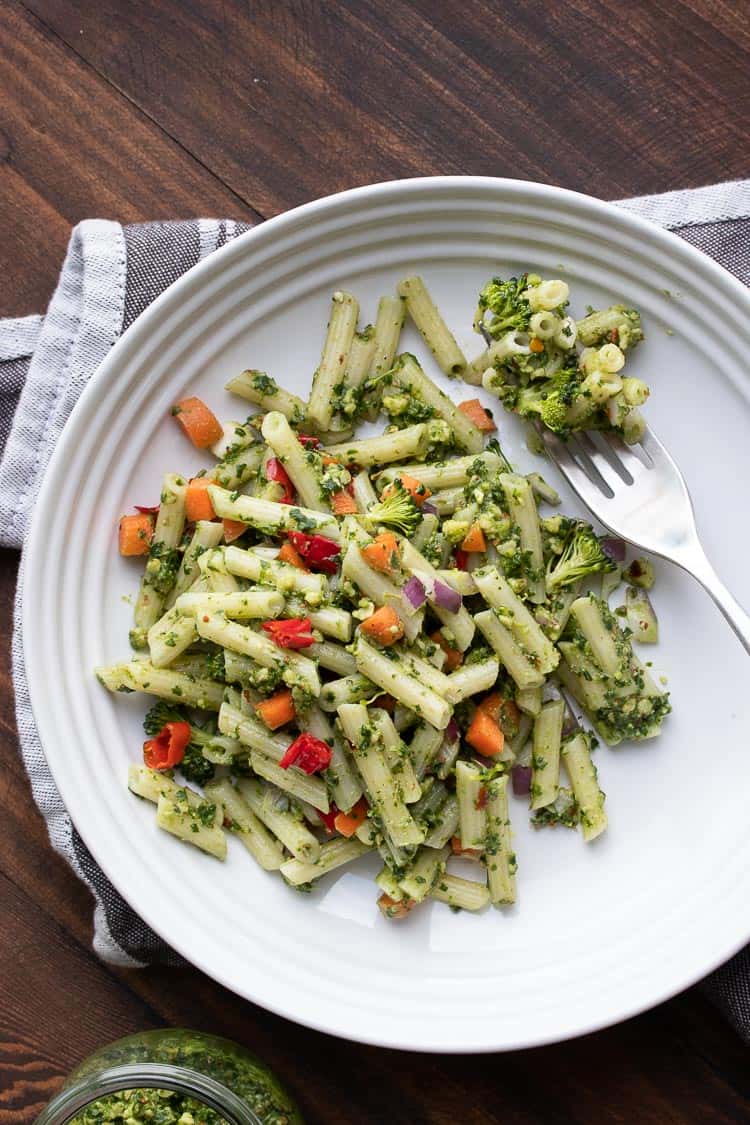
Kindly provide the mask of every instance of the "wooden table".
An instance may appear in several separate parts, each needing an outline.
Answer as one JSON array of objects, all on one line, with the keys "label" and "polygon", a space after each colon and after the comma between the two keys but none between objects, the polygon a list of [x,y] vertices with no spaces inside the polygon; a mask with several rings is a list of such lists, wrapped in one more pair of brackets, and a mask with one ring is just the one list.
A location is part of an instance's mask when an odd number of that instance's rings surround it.
[{"label": "wooden table", "polygon": [[[286,0],[5,0],[0,9],[4,64],[0,72],[0,237],[1,315],[42,311],[53,288],[72,224],[91,215],[130,221],[206,214],[257,221],[317,196],[367,182],[424,174],[465,173],[513,176],[560,184],[611,199],[750,175],[749,36],[748,6],[713,0],[567,0],[555,3],[406,0],[315,3]],[[746,1049],[696,989],[624,1025],[574,1042],[514,1055],[468,1058],[402,1054],[353,1045],[296,1027],[230,995],[198,971],[116,971],[101,964],[90,950],[92,904],[86,891],[52,851],[18,757],[8,661],[16,556],[6,551],[2,561],[3,646],[0,781],[4,819],[0,850],[0,1125],[29,1123],[75,1063],[101,1043],[145,1027],[190,1025],[228,1035],[256,1050],[296,1092],[310,1123],[374,1125],[405,1123],[733,1122],[750,1120]]]}]

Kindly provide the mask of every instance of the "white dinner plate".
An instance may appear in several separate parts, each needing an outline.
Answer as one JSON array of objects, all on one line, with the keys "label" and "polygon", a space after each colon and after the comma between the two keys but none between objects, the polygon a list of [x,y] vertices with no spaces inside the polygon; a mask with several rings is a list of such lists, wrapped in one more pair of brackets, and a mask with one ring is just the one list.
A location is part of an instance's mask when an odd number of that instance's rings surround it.
[{"label": "white dinner plate", "polygon": [[[154,504],[165,470],[193,473],[206,462],[169,417],[169,405],[188,392],[205,398],[221,419],[244,417],[243,404],[222,390],[226,379],[246,367],[261,368],[305,398],[320,351],[332,289],[350,288],[360,299],[363,322],[374,319],[377,299],[408,272],[420,272],[469,356],[481,350],[470,324],[478,290],[489,275],[530,269],[571,282],[573,315],[620,300],[642,309],[647,336],[629,368],[652,385],[647,416],[686,473],[707,550],[724,578],[740,595],[747,589],[750,525],[747,518],[750,298],[738,281],[683,241],[603,202],[551,187],[483,178],[439,178],[380,184],[311,203],[261,225],[199,264],[167,290],[120,339],[83,394],[61,438],[39,498],[28,548],[24,605],[25,652],[35,716],[53,775],[82,838],[115,886],[153,929],[191,962],[237,993],[293,1020],[340,1036],[386,1046],[435,1051],[490,1051],[535,1045],[587,1032],[632,1015],[695,982],[750,939],[750,835],[748,829],[750,697],[747,656],[706,595],[679,570],[659,562],[655,597],[663,640],[645,653],[668,678],[675,708],[658,740],[596,752],[611,827],[594,845],[563,829],[533,831],[523,800],[511,809],[519,863],[517,905],[472,916],[429,903],[400,925],[386,922],[376,909],[375,864],[365,860],[325,880],[313,894],[301,896],[259,869],[234,839],[224,865],[157,830],[153,807],[126,790],[127,765],[141,756],[144,697],[110,695],[93,679],[93,666],[124,658],[140,567],[116,554],[117,517],[135,503]],[[523,471],[540,470],[564,493],[565,511],[579,511],[553,469],[528,453],[517,419],[500,416],[500,437],[509,456]],[[402,341],[437,373],[412,327]],[[458,400],[478,393],[436,376]]]}]

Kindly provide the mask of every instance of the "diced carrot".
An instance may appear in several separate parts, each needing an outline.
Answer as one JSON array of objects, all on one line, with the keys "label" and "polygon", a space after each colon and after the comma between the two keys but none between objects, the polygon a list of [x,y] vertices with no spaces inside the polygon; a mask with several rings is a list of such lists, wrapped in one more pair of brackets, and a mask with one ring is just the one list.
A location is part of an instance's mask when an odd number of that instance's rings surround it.
[{"label": "diced carrot", "polygon": [[118,533],[119,553],[123,556],[130,557],[147,555],[154,530],[154,520],[152,516],[147,514],[138,514],[136,515],[124,515],[119,522]]},{"label": "diced carrot", "polygon": [[447,672],[453,671],[461,665],[463,661],[463,655],[461,651],[451,646],[439,630],[431,635],[430,639],[438,645],[446,655],[444,667]]},{"label": "diced carrot", "polygon": [[493,420],[487,411],[482,405],[479,399],[466,400],[458,404],[458,410],[462,412],[480,431],[489,433],[496,431],[497,427]]},{"label": "diced carrot", "polygon": [[324,467],[334,464],[341,464],[341,461],[336,457],[329,454],[321,454],[321,462]]},{"label": "diced carrot", "polygon": [[339,516],[357,513],[357,506],[355,500],[345,488],[331,495],[331,506],[334,513]]},{"label": "diced carrot", "polygon": [[383,606],[361,623],[361,631],[382,646],[387,647],[395,643],[404,636],[404,626],[395,610],[389,606]]},{"label": "diced carrot", "polygon": [[409,914],[416,904],[415,900],[395,900],[384,893],[377,899],[377,904],[384,916],[390,920],[397,920],[402,919]]},{"label": "diced carrot", "polygon": [[398,565],[398,543],[393,532],[383,532],[374,538],[372,542],[365,547],[360,548],[360,552],[370,567],[383,573],[392,573],[394,567]]},{"label": "diced carrot", "polygon": [[530,351],[533,353],[539,353],[544,351],[544,344],[542,340],[536,337],[533,337],[529,344]]},{"label": "diced carrot", "polygon": [[482,529],[479,523],[473,523],[470,528],[469,531],[461,543],[461,549],[469,553],[481,552],[485,552],[487,548],[485,537]]},{"label": "diced carrot", "polygon": [[398,479],[406,491],[410,493],[415,503],[420,507],[431,495],[431,491],[424,486],[417,478],[405,473],[401,473]]},{"label": "diced carrot", "polygon": [[295,547],[290,542],[286,541],[280,549],[277,557],[277,561],[284,562],[308,573],[310,572],[302,557]]},{"label": "diced carrot", "polygon": [[353,837],[357,830],[365,822],[369,808],[367,801],[362,797],[353,807],[349,813],[338,812],[334,819],[334,827],[340,834],[346,837]]},{"label": "diced carrot", "polygon": [[222,427],[213,413],[202,400],[196,397],[189,397],[178,402],[172,409],[172,413],[195,446],[202,449],[211,446],[221,438],[223,433]]},{"label": "diced carrot", "polygon": [[189,480],[185,496],[185,517],[188,522],[195,522],[199,520],[210,521],[216,517],[208,492],[208,488],[213,482],[207,477],[197,477]]},{"label": "diced carrot", "polygon": [[224,538],[226,543],[230,543],[240,537],[247,529],[248,525],[243,522],[224,518],[223,520]]},{"label": "diced carrot", "polygon": [[503,731],[497,722],[485,711],[478,707],[466,734],[466,741],[480,753],[487,757],[492,757],[502,753],[505,741]]},{"label": "diced carrot", "polygon": [[451,846],[453,855],[471,859],[479,859],[481,855],[481,850],[470,848],[463,848],[460,837],[455,835],[451,840]]},{"label": "diced carrot", "polygon": [[295,719],[296,713],[291,690],[286,689],[278,692],[267,699],[255,704],[255,709],[263,721],[272,731]]},{"label": "diced carrot", "polygon": [[511,737],[517,731],[520,718],[520,712],[515,702],[504,697],[499,693],[495,692],[487,696],[478,704],[478,708],[500,725],[501,729]]}]

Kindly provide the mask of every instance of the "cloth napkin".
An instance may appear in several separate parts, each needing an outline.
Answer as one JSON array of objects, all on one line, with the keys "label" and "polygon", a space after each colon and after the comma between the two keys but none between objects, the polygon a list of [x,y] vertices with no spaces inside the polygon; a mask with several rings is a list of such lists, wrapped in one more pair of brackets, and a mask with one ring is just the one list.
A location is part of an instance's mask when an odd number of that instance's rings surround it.
[{"label": "cloth napkin", "polygon": [[[74,228],[56,291],[45,315],[0,321],[0,545],[21,550],[41,480],[60,433],[83,388],[123,331],[164,289],[198,261],[249,228],[243,223],[203,219],[125,226],[102,220],[86,220]],[[36,731],[23,664],[20,611],[24,567],[22,556],[18,584],[12,654],[20,747],[36,802],[45,819],[52,844],[89,888],[95,898],[93,947],[99,956],[110,963],[137,968],[150,963],[179,964],[181,960],[134,912],[106,879],[73,826],[54,784]],[[750,179],[701,188],[618,201],[618,206],[676,232],[750,285]],[[706,980],[704,986],[744,1038],[750,1041],[750,946]]]}]

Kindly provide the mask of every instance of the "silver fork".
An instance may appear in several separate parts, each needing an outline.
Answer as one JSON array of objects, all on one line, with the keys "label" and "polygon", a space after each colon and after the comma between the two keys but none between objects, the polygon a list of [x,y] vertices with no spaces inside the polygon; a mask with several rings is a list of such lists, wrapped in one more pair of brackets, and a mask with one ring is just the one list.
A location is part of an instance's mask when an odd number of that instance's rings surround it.
[{"label": "silver fork", "polygon": [[674,562],[694,577],[708,592],[750,654],[750,617],[721,581],[709,561],[699,540],[691,498],[682,473],[662,443],[647,428],[639,444],[628,446],[616,435],[601,432],[577,433],[566,442],[539,423],[537,430],[549,454],[578,496],[600,522],[617,536],[644,550]]}]

